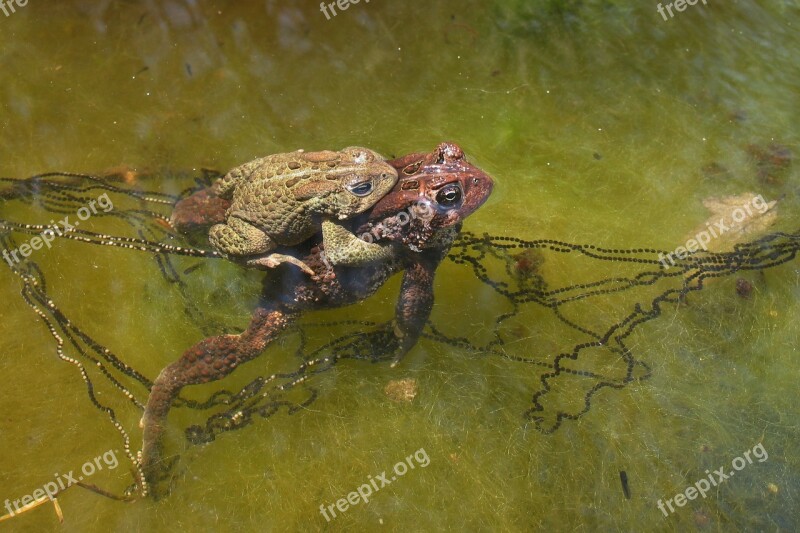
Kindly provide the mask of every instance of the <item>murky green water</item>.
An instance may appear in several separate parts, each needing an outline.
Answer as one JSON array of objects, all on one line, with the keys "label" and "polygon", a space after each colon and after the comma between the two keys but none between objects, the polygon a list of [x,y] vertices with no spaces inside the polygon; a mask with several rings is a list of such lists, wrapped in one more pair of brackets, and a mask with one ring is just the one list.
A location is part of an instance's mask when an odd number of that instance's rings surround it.
[{"label": "murky green water", "polygon": [[[794,1],[707,1],[664,20],[650,3],[591,2],[579,10],[555,1],[361,2],[327,21],[315,2],[232,3],[71,1],[47,4],[34,0],[0,20],[0,91],[2,132],[0,174],[17,178],[52,170],[98,172],[125,165],[145,172],[225,168],[266,153],[364,144],[386,155],[431,150],[440,140],[456,140],[475,163],[497,179],[494,195],[465,225],[470,232],[596,244],[607,247],[675,249],[709,217],[703,199],[751,193],[779,202],[774,230],[795,231],[799,223],[797,165],[770,179],[760,176],[749,146],[781,145],[795,155],[800,148],[800,70],[798,66],[800,11]],[[186,446],[180,429],[204,419],[186,409],[171,412],[171,447],[182,452],[171,495],[161,501],[115,502],[74,487],[59,498],[66,520],[60,527],[50,505],[0,524],[10,531],[106,531],[462,530],[789,531],[800,529],[800,410],[797,402],[800,266],[796,260],[771,270],[743,274],[755,287],[750,300],[736,296],[736,277],[719,280],[632,334],[627,344],[653,371],[650,379],[597,393],[587,414],[546,436],[524,418],[539,378],[530,368],[423,339],[399,368],[346,361],[318,379],[319,399],[300,413],[277,415],[203,446]],[[19,296],[19,279],[0,275],[4,335],[0,343],[0,500],[13,500],[113,449],[120,464],[92,475],[91,482],[120,493],[132,480],[118,433],[90,403],[76,368],[57,360],[52,337]],[[63,310],[99,341],[150,378],[204,335],[147,254],[64,241],[35,259],[48,272],[49,292]],[[440,270],[432,322],[452,335],[478,332],[505,308],[465,267],[448,262]],[[259,275],[217,262],[188,289],[200,308],[234,328],[244,326],[257,294]],[[328,523],[319,512],[422,447],[429,460]],[[760,443],[769,455],[665,517],[657,506]],[[532,358],[559,350],[560,334],[551,314],[532,311],[520,319],[520,350]],[[310,321],[390,319],[398,287],[397,279],[361,305],[311,316]],[[567,260],[545,272],[553,282],[567,283],[599,268],[610,278],[619,266]],[[231,390],[292,356],[276,346],[223,384]],[[416,378],[420,393],[411,404],[392,403],[383,392],[390,379]],[[580,310],[590,322],[612,314],[618,300],[599,298]],[[583,390],[568,385],[550,401],[581,409]],[[141,437],[134,408],[118,412],[136,447]],[[2,218],[40,221],[47,214],[3,206]],[[178,178],[145,184],[174,194],[192,183]],[[624,497],[619,471],[626,471],[631,498]],[[113,233],[124,228],[102,220],[97,229]],[[120,392],[105,386],[97,394],[109,401]],[[187,396],[207,397],[214,387]]]}]

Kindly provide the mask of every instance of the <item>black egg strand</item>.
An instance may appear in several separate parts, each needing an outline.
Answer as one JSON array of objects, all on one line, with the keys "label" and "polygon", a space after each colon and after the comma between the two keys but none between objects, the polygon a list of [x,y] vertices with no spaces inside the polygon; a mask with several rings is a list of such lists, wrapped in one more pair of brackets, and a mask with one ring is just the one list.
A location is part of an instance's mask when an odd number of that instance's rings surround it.
[{"label": "black egg strand", "polygon": [[[462,232],[452,247],[448,260],[471,269],[475,277],[508,303],[511,309],[495,318],[491,341],[478,346],[465,337],[449,336],[431,322],[421,337],[481,357],[496,357],[544,369],[525,415],[541,433],[554,433],[565,420],[575,420],[589,412],[594,394],[604,388],[620,389],[650,376],[650,366],[636,358],[624,342],[638,327],[660,316],[664,305],[683,303],[690,292],[703,290],[705,279],[724,277],[742,271],[767,269],[794,260],[800,247],[800,233],[774,233],[722,253],[698,252],[677,260],[673,267],[666,270],[656,257],[668,252],[650,248],[615,249],[548,239],[533,240]],[[256,377],[238,391],[218,390],[202,401],[179,397],[174,404],[199,411],[214,410],[202,425],[187,427],[186,436],[193,443],[210,442],[221,432],[245,428],[257,418],[268,418],[282,411],[290,415],[310,406],[321,393],[311,379],[335,368],[339,361],[348,359],[378,363],[390,362],[396,343],[390,324],[350,320],[320,323],[304,322],[289,329],[284,335],[296,335],[299,341],[294,355],[301,361],[295,370]],[[174,262],[184,256],[202,259],[219,257],[215,252],[165,243],[179,238],[168,228],[168,214],[150,210],[146,205],[169,210],[178,199],[210,184],[219,174],[206,170],[193,187],[185,189],[180,196],[123,188],[95,176],[66,173],[43,174],[26,180],[0,178],[11,187],[0,191],[0,199],[15,200],[56,213],[72,213],[94,197],[90,193],[103,190],[137,202],[135,207],[118,206],[112,211],[96,215],[115,217],[134,229],[137,237],[121,237],[74,229],[61,237],[95,245],[111,246],[151,253],[165,282],[180,294],[188,317],[205,333],[219,332],[223,325],[210,322],[186,290],[185,278],[198,270],[178,268]],[[45,277],[36,263],[29,260],[11,268],[23,282],[22,297],[43,321],[56,342],[56,355],[79,368],[92,404],[107,415],[122,436],[126,452],[135,470],[133,489],[146,496],[148,490],[128,436],[111,408],[98,402],[85,365],[64,352],[64,338],[105,379],[124,394],[140,412],[143,406],[110,369],[130,378],[133,384],[149,391],[153,383],[71,323],[47,295]],[[551,357],[525,357],[508,352],[501,326],[531,304],[546,307],[559,322],[590,339]],[[522,272],[516,254],[533,251],[581,257],[591,260],[640,266],[644,269],[633,276],[617,276],[551,288],[537,271]],[[669,280],[676,286],[660,293],[645,305],[637,302],[631,312],[600,332],[567,316],[563,310],[569,304],[620,293],[639,287],[653,286],[663,280]],[[582,409],[577,412],[557,412],[555,424],[544,425],[542,397],[552,390],[551,381],[563,374],[597,381],[584,395]],[[565,366],[570,361],[576,361],[583,350],[599,347],[609,350],[624,362],[625,374],[620,378]],[[39,234],[49,226],[0,220],[0,237],[7,248],[15,246],[10,233]],[[314,328],[355,329],[315,348],[310,346],[308,332]],[[295,390],[302,391],[302,399],[288,399],[287,394]]]}]

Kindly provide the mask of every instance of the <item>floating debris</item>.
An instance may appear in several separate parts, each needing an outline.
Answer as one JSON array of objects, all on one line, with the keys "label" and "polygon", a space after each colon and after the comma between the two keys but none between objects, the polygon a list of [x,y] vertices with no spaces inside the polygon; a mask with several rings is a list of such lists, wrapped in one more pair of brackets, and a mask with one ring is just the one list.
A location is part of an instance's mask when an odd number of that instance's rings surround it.
[{"label": "floating debris", "polygon": [[693,515],[693,519],[696,526],[700,528],[705,528],[711,523],[711,519],[709,515],[703,511],[695,511]]},{"label": "floating debris", "polygon": [[746,192],[738,195],[721,197],[710,197],[703,200],[703,204],[711,213],[708,219],[687,235],[687,246],[690,250],[689,241],[696,240],[694,249],[702,248],[714,252],[730,249],[736,244],[765,233],[776,222],[778,214],[776,206],[778,201],[766,201],[762,196],[752,192]]},{"label": "floating debris", "polygon": [[705,178],[710,179],[727,181],[732,177],[730,171],[724,166],[716,162],[713,162],[709,164],[704,166],[701,170]]},{"label": "floating debris", "polygon": [[626,499],[630,500],[631,498],[630,487],[629,489],[628,479],[626,471],[622,470],[619,474],[622,487],[623,493]]},{"label": "floating debris", "polygon": [[771,143],[765,147],[754,144],[748,145],[746,149],[748,153],[755,161],[757,169],[757,177],[760,182],[770,185],[780,185],[785,182],[793,159],[792,154],[788,147],[775,143]]},{"label": "floating debris", "polygon": [[410,378],[404,378],[406,379],[395,380],[391,380],[385,387],[384,391],[388,398],[396,402],[411,402],[416,396],[418,392],[418,387],[416,379]]},{"label": "floating debris", "polygon": [[520,253],[513,256],[515,262],[514,266],[515,270],[520,276],[527,277],[538,273],[539,269],[544,262],[544,257],[540,250],[532,249],[527,249]]},{"label": "floating debris", "polygon": [[751,297],[753,290],[753,285],[747,280],[743,278],[739,278],[736,282],[736,291],[739,296],[745,299],[749,299]]}]

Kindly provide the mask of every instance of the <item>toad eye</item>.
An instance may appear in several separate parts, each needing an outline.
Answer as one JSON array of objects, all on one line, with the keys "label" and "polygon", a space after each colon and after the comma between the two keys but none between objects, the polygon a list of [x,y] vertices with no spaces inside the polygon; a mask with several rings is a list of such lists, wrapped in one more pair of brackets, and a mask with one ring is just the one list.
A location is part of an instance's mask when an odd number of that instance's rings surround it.
[{"label": "toad eye", "polygon": [[362,197],[369,195],[373,190],[373,185],[372,181],[368,181],[349,186],[348,185],[348,190],[357,196]]},{"label": "toad eye", "polygon": [[439,204],[445,207],[451,207],[459,203],[462,198],[462,191],[460,185],[451,184],[441,189],[437,194],[436,199]]}]

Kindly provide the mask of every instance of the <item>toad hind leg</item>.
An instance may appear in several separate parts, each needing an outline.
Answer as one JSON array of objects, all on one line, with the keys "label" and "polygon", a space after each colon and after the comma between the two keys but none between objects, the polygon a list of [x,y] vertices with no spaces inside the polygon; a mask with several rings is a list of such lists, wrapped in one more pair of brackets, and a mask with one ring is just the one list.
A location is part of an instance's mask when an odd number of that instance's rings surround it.
[{"label": "toad hind leg", "polygon": [[280,308],[269,308],[263,307],[256,310],[247,329],[239,335],[224,335],[207,338],[189,349],[176,361],[164,368],[153,384],[142,419],[143,433],[143,443],[141,465],[146,482],[151,486],[151,493],[156,496],[154,485],[162,475],[163,468],[162,459],[163,439],[168,413],[172,403],[184,386],[205,383],[221,379],[230,373],[241,364],[259,356],[267,345],[296,318],[295,314]]},{"label": "toad hind leg", "polygon": [[359,266],[370,262],[389,259],[393,255],[392,244],[380,245],[364,241],[340,225],[330,220],[323,220],[322,224],[323,236],[323,242],[325,246],[325,257],[332,265]]},{"label": "toad hind leg", "polygon": [[391,365],[392,368],[396,367],[408,351],[416,344],[431,313],[434,301],[434,282],[435,272],[444,255],[435,250],[423,252],[414,263],[407,268],[403,275],[400,294],[395,308],[394,333],[398,343]]}]

